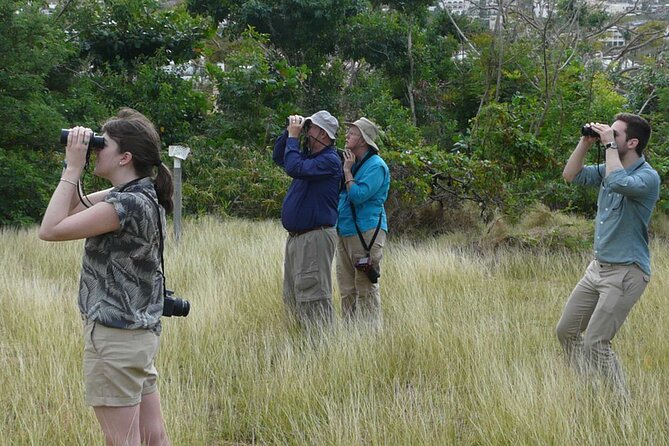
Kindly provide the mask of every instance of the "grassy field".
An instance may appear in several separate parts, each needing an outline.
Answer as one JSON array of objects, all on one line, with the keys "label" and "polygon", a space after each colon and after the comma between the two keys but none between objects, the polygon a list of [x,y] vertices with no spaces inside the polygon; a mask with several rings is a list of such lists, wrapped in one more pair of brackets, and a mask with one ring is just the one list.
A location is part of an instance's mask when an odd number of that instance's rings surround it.
[{"label": "grassy field", "polygon": [[[164,414],[173,445],[235,445],[258,444],[293,445],[621,445],[669,444],[669,303],[669,251],[666,243],[653,242],[653,279],[614,343],[628,375],[632,394],[631,404],[623,411],[609,391],[595,391],[563,364],[554,330],[565,300],[587,265],[588,255],[550,254],[510,251],[482,254],[460,248],[461,240],[451,236],[420,243],[391,239],[386,250],[382,280],[384,327],[377,335],[342,323],[316,341],[307,339],[285,321],[281,300],[284,233],[277,222],[213,221],[186,222],[180,246],[169,240],[166,254],[168,285],[193,303],[190,317],[166,319],[158,362]],[[84,405],[81,365],[82,339],[76,299],[83,242],[48,243],[37,240],[36,230],[0,232],[0,445],[102,445],[102,436],[91,410]]]}]

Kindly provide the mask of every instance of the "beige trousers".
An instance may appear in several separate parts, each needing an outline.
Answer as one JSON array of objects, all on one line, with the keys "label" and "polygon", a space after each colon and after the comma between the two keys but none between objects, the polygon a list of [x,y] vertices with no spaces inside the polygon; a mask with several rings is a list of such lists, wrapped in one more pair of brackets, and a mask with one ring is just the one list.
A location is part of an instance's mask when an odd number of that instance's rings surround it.
[{"label": "beige trousers", "polygon": [[[342,312],[345,319],[359,318],[368,322],[379,328],[382,321],[380,298],[380,288],[379,283],[371,283],[365,272],[356,269],[354,265],[359,259],[367,256],[358,235],[346,237],[339,236],[337,247],[337,278],[342,300]],[[373,264],[380,273],[383,255],[383,250],[386,240],[386,231],[380,230],[371,249],[371,256]],[[375,229],[362,233],[367,245],[372,239]]]},{"label": "beige trousers", "polygon": [[635,265],[618,265],[604,264],[594,260],[589,265],[585,274],[571,293],[556,329],[558,338],[572,365],[581,371],[595,371],[607,378],[617,392],[624,395],[628,393],[622,368],[619,359],[610,346],[612,340],[623,324],[632,308],[641,296],[651,278]]},{"label": "beige trousers", "polygon": [[335,228],[322,228],[299,235],[289,235],[286,244],[284,264],[284,277],[283,296],[286,309],[301,323],[311,325],[316,324],[331,323],[333,319],[332,292],[332,262],[335,254],[337,234]]}]

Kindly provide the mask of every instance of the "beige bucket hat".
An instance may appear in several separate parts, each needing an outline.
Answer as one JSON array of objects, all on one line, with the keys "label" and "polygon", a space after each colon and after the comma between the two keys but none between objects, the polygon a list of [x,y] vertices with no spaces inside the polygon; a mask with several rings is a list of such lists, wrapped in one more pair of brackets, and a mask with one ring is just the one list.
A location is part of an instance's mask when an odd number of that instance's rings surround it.
[{"label": "beige bucket hat", "polygon": [[378,153],[379,149],[374,140],[378,136],[379,132],[377,125],[365,117],[362,117],[357,120],[353,122],[345,122],[345,124],[350,125],[357,127],[360,131],[364,140],[370,146]]},{"label": "beige bucket hat", "polygon": [[310,121],[314,124],[323,129],[328,135],[332,140],[336,139],[336,135],[339,127],[339,124],[336,118],[332,116],[327,110],[322,110],[315,113],[309,117],[305,118],[305,122]]}]

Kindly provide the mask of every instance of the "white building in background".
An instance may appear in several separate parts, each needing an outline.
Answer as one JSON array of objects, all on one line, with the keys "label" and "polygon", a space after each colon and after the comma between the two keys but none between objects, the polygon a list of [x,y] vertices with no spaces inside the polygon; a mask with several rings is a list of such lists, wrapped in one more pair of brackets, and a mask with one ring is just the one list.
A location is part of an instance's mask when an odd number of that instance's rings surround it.
[{"label": "white building in background", "polygon": [[[208,76],[207,71],[205,68],[206,60],[204,56],[200,56],[200,57],[181,64],[176,64],[172,61],[167,65],[161,68],[166,72],[178,76],[182,79],[188,81],[192,81],[197,84],[200,84],[208,82]],[[219,62],[215,65],[224,72],[225,70],[225,66],[223,62]]]},{"label": "white building in background", "polygon": [[[619,1],[590,0],[586,0],[586,3],[590,6],[599,8],[604,10],[608,13],[614,15],[629,12],[635,9],[635,3],[636,5],[636,9],[640,10],[643,4],[644,4],[643,0],[636,4],[635,0]],[[652,2],[648,1],[644,3],[646,3],[650,4]]]},{"label": "white building in background", "polygon": [[49,1],[39,10],[44,14],[49,16],[53,15],[56,11],[57,6],[58,8],[58,2],[56,1]]},{"label": "white building in background", "polygon": [[472,1],[468,0],[441,0],[439,4],[442,8],[447,9],[455,14],[462,15],[467,15],[470,9],[475,5]]},{"label": "white building in background", "polygon": [[[605,5],[605,10],[610,14],[614,15],[621,14],[626,12],[635,11],[635,6],[633,2],[623,2],[617,3],[619,2],[613,3],[614,2],[608,3],[608,1]],[[636,10],[639,10],[642,4],[636,5]]]},{"label": "white building in background", "polygon": [[455,15],[462,15],[481,20],[487,22],[489,29],[494,30],[497,18],[497,12],[496,10],[497,0],[441,0],[437,3],[437,7],[448,10]]},{"label": "white building in background", "polygon": [[[493,32],[498,25],[497,20],[498,19],[497,6],[499,0],[440,0],[437,5],[442,8],[447,9],[454,14],[463,15],[480,20],[488,24],[488,28]],[[636,0],[618,1],[586,0],[589,5],[599,7],[605,9],[608,13],[613,15],[627,13],[634,11]],[[613,27],[604,34],[602,41],[607,48],[618,47],[622,47],[627,43],[621,30],[617,27]],[[533,15],[537,18],[546,18],[549,14],[549,8],[556,4],[547,0],[532,0]],[[650,4],[659,0],[642,0]],[[637,11],[641,9],[641,2],[636,7]]]},{"label": "white building in background", "polygon": [[[437,6],[448,10],[455,14],[463,15],[481,20],[488,23],[489,30],[494,30],[497,22],[497,12],[498,0],[439,0]],[[611,15],[617,15],[636,11],[640,12],[643,6],[651,9],[660,7],[659,0],[642,0],[638,3],[634,0],[586,0],[587,4],[593,7],[601,8]],[[539,18],[544,18],[548,17],[551,7],[555,7],[555,1],[549,0],[528,0],[525,4],[533,10],[534,17]],[[662,0],[668,2],[667,6],[669,10],[669,0]],[[503,0],[506,5],[510,0]],[[619,41],[612,36],[612,41]]]},{"label": "white building in background", "polygon": [[603,37],[600,39],[604,44],[606,48],[619,47],[625,46],[626,40],[622,32],[618,27],[615,26],[610,28],[605,32]]}]

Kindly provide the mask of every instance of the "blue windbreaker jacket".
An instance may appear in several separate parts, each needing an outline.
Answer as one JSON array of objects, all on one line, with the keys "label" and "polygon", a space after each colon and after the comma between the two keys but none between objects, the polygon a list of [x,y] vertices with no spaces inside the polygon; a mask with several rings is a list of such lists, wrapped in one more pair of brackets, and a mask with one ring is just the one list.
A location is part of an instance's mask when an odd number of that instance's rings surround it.
[{"label": "blue windbreaker jacket", "polygon": [[276,164],[284,168],[285,172],[293,179],[283,202],[281,217],[284,228],[290,232],[298,232],[321,226],[335,226],[337,222],[337,210],[339,190],[342,175],[342,163],[335,147],[330,146],[313,155],[302,153],[299,149],[299,142],[298,138],[288,137],[287,130],[276,140],[273,153],[273,159]]}]

